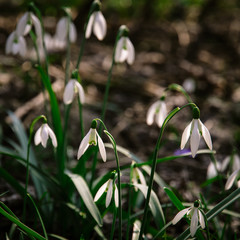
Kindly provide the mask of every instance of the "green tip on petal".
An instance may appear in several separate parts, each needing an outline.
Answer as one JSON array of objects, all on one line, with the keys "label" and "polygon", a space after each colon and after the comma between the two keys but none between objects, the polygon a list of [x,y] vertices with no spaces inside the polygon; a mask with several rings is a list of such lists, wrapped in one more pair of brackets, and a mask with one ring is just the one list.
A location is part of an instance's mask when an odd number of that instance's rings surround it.
[{"label": "green tip on petal", "polygon": [[195,119],[199,119],[200,117],[200,111],[198,107],[194,107],[193,110],[193,118]]},{"label": "green tip on petal", "polygon": [[97,125],[97,121],[94,119],[91,124],[91,128],[93,129],[96,129]]},{"label": "green tip on petal", "polygon": [[99,0],[95,0],[92,4],[92,12],[96,11],[100,11],[101,6],[101,2]]},{"label": "green tip on petal", "polygon": [[166,100],[165,99],[165,95],[164,95],[159,99],[162,101]]},{"label": "green tip on petal", "polygon": [[129,33],[129,30],[127,26],[125,25],[121,25],[119,29],[120,36],[123,36],[128,37]]}]

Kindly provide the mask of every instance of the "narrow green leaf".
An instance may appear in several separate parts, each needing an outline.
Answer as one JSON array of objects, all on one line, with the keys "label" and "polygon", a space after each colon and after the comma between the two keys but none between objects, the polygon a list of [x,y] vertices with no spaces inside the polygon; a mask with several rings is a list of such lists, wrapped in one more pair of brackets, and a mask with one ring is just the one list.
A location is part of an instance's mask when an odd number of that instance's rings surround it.
[{"label": "narrow green leaf", "polygon": [[173,191],[166,187],[164,187],[164,190],[172,202],[176,207],[179,211],[184,209],[185,208],[182,203],[174,193]]},{"label": "narrow green leaf", "polygon": [[84,179],[80,176],[76,174],[73,174],[69,172],[65,173],[70,177],[74,184],[77,189],[77,190],[82,198],[82,199],[92,216],[96,221],[99,226],[102,226],[102,220],[101,215],[95,203],[88,187]]},{"label": "narrow green leaf", "polygon": [[19,227],[31,236],[36,238],[40,240],[46,240],[45,238],[27,226],[20,221],[19,220],[8,213],[2,208],[0,206],[0,214],[1,214],[7,218],[12,222],[19,226]]},{"label": "narrow green leaf", "polygon": [[[149,200],[149,206],[154,218],[156,224],[160,229],[164,227],[165,223],[165,218],[163,213],[162,208],[157,196],[153,190],[151,192],[150,202]],[[148,188],[149,187],[141,184],[134,184],[143,194],[146,199],[147,196]]]}]

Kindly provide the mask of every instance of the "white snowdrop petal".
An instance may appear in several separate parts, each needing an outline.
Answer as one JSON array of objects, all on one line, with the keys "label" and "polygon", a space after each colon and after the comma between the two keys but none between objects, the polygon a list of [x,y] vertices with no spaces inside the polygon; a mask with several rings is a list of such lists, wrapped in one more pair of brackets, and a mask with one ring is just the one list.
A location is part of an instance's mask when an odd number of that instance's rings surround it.
[{"label": "white snowdrop petal", "polygon": [[33,23],[35,30],[35,32],[38,38],[42,40],[42,30],[40,20],[32,13],[30,13],[31,19]]},{"label": "white snowdrop petal", "polygon": [[154,121],[154,117],[156,112],[156,110],[159,104],[160,104],[159,101],[157,101],[153,103],[149,108],[147,112],[146,122],[148,125],[152,125]]},{"label": "white snowdrop petal", "polygon": [[98,201],[98,200],[102,195],[105,191],[109,182],[109,180],[106,182],[100,187],[95,196],[94,199],[95,202]]},{"label": "white snowdrop petal", "polygon": [[97,11],[95,16],[95,20],[93,24],[93,31],[95,35],[98,39],[99,40],[103,40],[104,36],[105,38],[107,28],[106,21],[103,15],[100,11]]},{"label": "white snowdrop petal", "polygon": [[98,145],[100,154],[104,162],[106,162],[106,152],[104,144],[101,138],[97,132],[96,132],[98,140]]},{"label": "white snowdrop petal", "polygon": [[116,183],[115,185],[114,198],[115,205],[118,209],[119,205],[119,194],[118,189]]},{"label": "white snowdrop petal", "polygon": [[131,64],[129,65],[133,64],[133,63],[135,59],[135,51],[134,47],[132,43],[129,39],[130,38],[126,38],[126,42],[128,54],[127,60],[128,64]]},{"label": "white snowdrop petal", "polygon": [[29,17],[29,12],[26,12],[19,20],[17,25],[16,28],[16,34],[19,36],[23,36],[25,32],[25,30]]},{"label": "white snowdrop petal", "polygon": [[5,50],[6,54],[10,54],[12,52],[13,42],[14,44],[15,33],[16,35],[15,31],[11,33],[7,39],[6,44]]},{"label": "white snowdrop petal", "polygon": [[43,124],[42,126],[41,137],[41,141],[44,148],[46,148],[48,137],[49,137],[48,126],[47,124]]},{"label": "white snowdrop petal", "polygon": [[118,40],[115,52],[115,60],[116,62],[120,62],[120,58],[121,56],[124,43],[124,37],[122,37]]},{"label": "white snowdrop petal", "polygon": [[199,131],[198,126],[198,122],[195,118],[193,121],[193,126],[192,133],[190,139],[190,144],[192,156],[194,158],[196,155],[198,148],[199,148],[200,138],[201,137]]},{"label": "white snowdrop petal", "polygon": [[72,43],[76,42],[77,38],[77,31],[75,25],[71,22],[70,21],[69,32],[69,38],[71,43]]},{"label": "white snowdrop petal", "polygon": [[67,84],[64,91],[63,100],[65,104],[69,104],[72,103],[74,97],[75,91],[74,93],[75,80],[70,80]]},{"label": "white snowdrop petal", "polygon": [[174,218],[172,221],[173,226],[174,225],[183,218],[186,213],[188,212],[191,207],[189,208],[184,209],[179,212],[178,213]]},{"label": "white snowdrop petal", "polygon": [[26,54],[27,49],[26,45],[26,42],[24,38],[25,37],[20,36],[19,39],[19,53],[23,58]]},{"label": "white snowdrop petal", "polygon": [[205,222],[204,217],[201,211],[199,209],[198,212],[199,217],[198,215],[199,218],[199,221],[202,229],[206,228],[205,227]]},{"label": "white snowdrop petal", "polygon": [[34,141],[35,145],[37,145],[41,143],[41,126],[36,132],[34,137]]},{"label": "white snowdrop petal", "polygon": [[230,161],[230,156],[227,156],[223,161],[221,165],[221,170],[222,172],[225,171]]},{"label": "white snowdrop petal", "polygon": [[234,171],[230,176],[227,181],[225,185],[225,190],[227,190],[231,188],[235,180],[238,175],[238,174],[240,171],[240,169],[238,169]]},{"label": "white snowdrop petal", "polygon": [[48,132],[50,137],[52,141],[53,146],[56,147],[57,147],[57,140],[55,134],[51,128],[47,125],[48,129]]},{"label": "white snowdrop petal", "polygon": [[236,154],[234,154],[233,159],[233,167],[232,165],[233,169],[232,167],[233,170],[238,169],[240,169],[240,159],[238,155]]},{"label": "white snowdrop petal", "polygon": [[75,81],[75,87],[77,87],[79,96],[79,99],[82,104],[85,102],[85,94],[83,88],[79,82]]},{"label": "white snowdrop petal", "polygon": [[198,221],[198,209],[196,208],[194,208],[194,210],[191,220],[190,229],[190,231],[192,238],[195,234],[197,229]]},{"label": "white snowdrop petal", "polygon": [[212,150],[212,142],[210,134],[208,130],[204,124],[199,120],[198,120],[201,126],[202,130],[202,135],[206,143],[210,150]]},{"label": "white snowdrop petal", "polygon": [[119,61],[121,63],[125,61],[127,59],[128,55],[128,52],[124,47],[121,51]]},{"label": "white snowdrop petal", "polygon": [[80,158],[85,152],[89,145],[89,138],[91,131],[91,129],[90,129],[86,136],[85,136],[81,142],[81,143],[78,150],[77,159],[81,159]]},{"label": "white snowdrop petal", "polygon": [[167,110],[165,102],[161,101],[161,105],[159,111],[156,115],[156,121],[158,126],[161,127],[162,127],[162,125],[167,115]]},{"label": "white snowdrop petal", "polygon": [[193,123],[193,120],[191,123],[187,125],[187,126],[184,130],[183,135],[182,133],[181,144],[181,148],[182,150],[185,146],[190,136],[191,131],[191,127]]},{"label": "white snowdrop petal", "polygon": [[18,47],[20,46],[19,43],[20,42],[16,43],[14,42],[12,46],[12,52],[14,55],[18,54],[20,48]]},{"label": "white snowdrop petal", "polygon": [[90,38],[92,30],[95,17],[95,13],[96,12],[92,13],[90,17],[87,25],[85,34],[85,38],[88,38],[86,39]]},{"label": "white snowdrop petal", "polygon": [[106,201],[106,208],[109,206],[112,198],[113,188],[113,180],[111,179],[110,178],[107,192]]},{"label": "white snowdrop petal", "polygon": [[146,181],[143,174],[140,170],[141,169],[136,168],[137,174],[138,172],[139,179],[142,185],[147,185],[146,182]]},{"label": "white snowdrop petal", "polygon": [[66,41],[67,33],[67,21],[68,21],[67,17],[62,17],[58,22],[56,28],[56,32],[55,36],[60,42],[64,42]]}]

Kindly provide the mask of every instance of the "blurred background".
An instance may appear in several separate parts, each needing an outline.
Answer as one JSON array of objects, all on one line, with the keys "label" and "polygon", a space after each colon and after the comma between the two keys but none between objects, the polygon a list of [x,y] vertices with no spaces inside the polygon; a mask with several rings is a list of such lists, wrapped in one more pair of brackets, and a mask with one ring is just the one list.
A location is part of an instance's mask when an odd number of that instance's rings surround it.
[{"label": "blurred background", "polygon": [[[164,90],[169,84],[177,83],[185,87],[201,111],[201,120],[208,128],[212,136],[213,146],[217,153],[217,160],[221,161],[235,149],[239,152],[240,140],[240,71],[239,67],[240,59],[240,1],[234,0],[129,0],[103,0],[102,5],[102,12],[106,19],[108,28],[106,38],[100,43],[93,35],[86,43],[83,58],[79,69],[87,100],[84,111],[85,130],[89,127],[92,119],[100,115],[108,71],[111,65],[113,48],[118,28],[123,24],[127,25],[130,30],[129,36],[135,47],[136,59],[133,65],[119,64],[114,67],[106,119],[105,123],[119,145],[127,148],[145,160],[152,154],[159,131],[157,125],[147,126],[145,121],[147,109],[151,104],[162,96]],[[34,60],[30,54],[24,59],[14,56],[5,56],[5,45],[7,37],[15,29],[17,21],[27,9],[30,1],[12,0],[0,0],[0,114],[3,136],[12,134],[8,124],[6,111],[10,110],[16,113],[27,128],[36,116],[44,113],[43,98],[39,97],[40,78],[34,66]],[[194,159],[189,158],[162,163],[158,173],[168,184],[179,189],[189,202],[195,199],[195,193],[186,191],[190,188],[197,190],[196,182],[205,180],[208,165],[211,159],[207,156],[198,156]],[[71,7],[73,20],[78,32],[78,40],[71,48],[72,70],[77,59],[82,37],[84,24],[92,1],[86,0],[71,0],[67,1],[40,0],[34,2],[41,11],[46,31],[53,35],[58,19],[64,15],[62,6]],[[189,109],[185,109],[172,120],[165,136],[159,155],[164,156],[173,155],[179,147],[182,131],[193,117]],[[50,53],[50,73],[60,104],[62,100],[65,72],[64,68],[66,55],[65,51]],[[71,110],[70,141],[71,145],[69,149],[75,158],[80,139],[77,104],[73,104],[75,108]],[[166,98],[168,112],[174,107],[183,105],[187,102],[182,95],[176,92],[168,92]],[[207,148],[202,140],[200,148]],[[113,166],[111,162],[107,162],[109,169]]]}]

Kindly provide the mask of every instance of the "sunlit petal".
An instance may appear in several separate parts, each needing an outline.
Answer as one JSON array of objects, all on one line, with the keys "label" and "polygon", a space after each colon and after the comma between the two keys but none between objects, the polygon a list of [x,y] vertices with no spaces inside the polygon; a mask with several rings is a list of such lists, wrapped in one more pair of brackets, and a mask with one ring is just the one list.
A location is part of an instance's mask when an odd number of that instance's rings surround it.
[{"label": "sunlit petal", "polygon": [[89,138],[91,131],[91,129],[90,129],[86,136],[85,136],[81,142],[81,143],[78,150],[77,159],[81,159],[80,158],[85,152],[89,145]]},{"label": "sunlit petal", "polygon": [[102,140],[98,133],[96,132],[98,140],[98,145],[100,153],[101,156],[104,162],[106,162],[106,152],[103,141]]},{"label": "sunlit petal", "polygon": [[190,144],[192,156],[194,158],[196,155],[198,148],[199,148],[200,138],[201,137],[199,132],[198,125],[198,121],[199,120],[195,119],[193,121],[193,127],[190,139]]},{"label": "sunlit petal", "polygon": [[240,169],[238,169],[234,171],[230,176],[227,181],[225,185],[225,190],[227,190],[231,188],[235,180],[238,175],[238,174],[240,171]]},{"label": "sunlit petal", "polygon": [[135,51],[134,47],[132,43],[129,39],[130,38],[126,38],[126,45],[128,53],[127,61],[129,65],[133,64],[133,63],[135,59]]},{"label": "sunlit petal", "polygon": [[200,224],[203,230],[205,227],[205,222],[204,217],[201,211],[199,210],[198,209],[199,220]]},{"label": "sunlit petal", "polygon": [[47,124],[43,124],[42,126],[41,137],[42,144],[44,148],[46,148],[48,137],[49,137],[48,126]]},{"label": "sunlit petal", "polygon": [[66,40],[67,36],[67,24],[68,26],[67,21],[68,21],[67,17],[62,17],[58,22],[56,28],[56,32],[55,36],[60,42],[64,42]]},{"label": "sunlit petal", "polygon": [[120,58],[121,56],[124,43],[124,37],[121,37],[117,43],[115,54],[115,60],[116,62],[120,62]]},{"label": "sunlit petal", "polygon": [[119,195],[117,185],[115,184],[114,198],[115,206],[118,207],[119,205]]},{"label": "sunlit petal", "polygon": [[106,190],[107,186],[109,182],[109,180],[106,182],[100,187],[95,196],[94,199],[95,202],[98,201],[98,200]]},{"label": "sunlit petal", "polygon": [[25,29],[29,18],[29,12],[26,12],[19,20],[17,25],[16,28],[16,33],[18,36],[22,36],[26,34],[23,33],[25,33]]},{"label": "sunlit petal", "polygon": [[91,15],[88,22],[85,34],[85,36],[87,39],[90,38],[92,30],[93,24],[95,17],[95,12],[92,14]]},{"label": "sunlit petal", "polygon": [[63,100],[65,104],[69,104],[72,103],[74,96],[75,91],[74,93],[75,80],[70,80],[67,84],[64,91]]},{"label": "sunlit petal", "polygon": [[99,40],[103,40],[103,38],[104,38],[106,34],[107,26],[106,21],[102,13],[100,12],[102,11],[97,11],[95,14],[95,20],[93,26],[93,31],[95,35],[98,39]]},{"label": "sunlit petal", "polygon": [[106,208],[109,206],[112,198],[113,188],[113,180],[111,179],[110,178],[107,192],[106,201]]},{"label": "sunlit petal", "polygon": [[48,128],[48,132],[50,137],[52,141],[53,146],[56,147],[57,147],[57,140],[55,135],[52,129],[47,125]]},{"label": "sunlit petal", "polygon": [[79,99],[82,104],[85,102],[85,94],[83,88],[79,82],[75,81],[75,87],[77,88],[79,96]]},{"label": "sunlit petal", "polygon": [[142,185],[147,185],[146,182],[146,181],[142,172],[137,168],[135,168],[138,174],[139,178],[140,181]]},{"label": "sunlit petal", "polygon": [[146,123],[149,125],[152,125],[154,121],[154,117],[156,112],[156,110],[158,107],[160,103],[160,101],[156,101],[156,102],[152,104],[148,110],[146,119]]},{"label": "sunlit petal", "polygon": [[189,211],[190,208],[191,210],[191,207],[184,209],[179,212],[178,213],[174,218],[172,221],[173,226],[174,225],[183,218],[185,214]]},{"label": "sunlit petal", "polygon": [[38,38],[42,40],[42,29],[40,21],[33,13],[30,13],[31,19],[33,23],[35,30],[35,34],[36,32],[37,38]]},{"label": "sunlit petal", "polygon": [[41,143],[41,126],[36,132],[34,137],[34,141],[35,145],[37,145]]},{"label": "sunlit petal", "polygon": [[212,142],[210,134],[208,130],[205,126],[200,120],[200,119],[198,120],[200,125],[201,125],[202,135],[206,143],[210,150],[212,150]]},{"label": "sunlit petal", "polygon": [[19,48],[20,46],[19,51],[19,53],[23,58],[26,54],[27,48],[25,39],[23,38],[25,37],[20,36],[19,39]]},{"label": "sunlit petal", "polygon": [[14,44],[15,33],[16,35],[15,31],[11,33],[7,39],[6,46],[5,50],[6,54],[10,54],[12,52],[13,42]]},{"label": "sunlit petal", "polygon": [[72,43],[76,42],[77,38],[77,31],[75,25],[71,22],[70,21],[69,32],[69,38],[71,43]]},{"label": "sunlit petal", "polygon": [[193,123],[193,120],[185,129],[182,135],[181,142],[181,148],[182,150],[185,146],[190,136],[191,131],[191,127]]},{"label": "sunlit petal", "polygon": [[193,217],[192,215],[190,227],[191,236],[193,237],[195,234],[197,229],[198,221],[198,209],[196,208],[194,208]]}]

